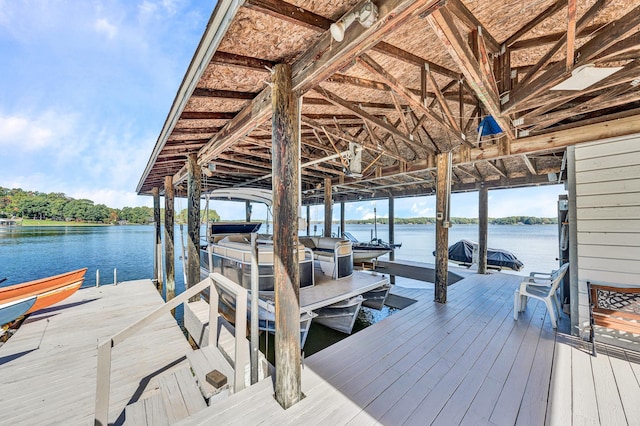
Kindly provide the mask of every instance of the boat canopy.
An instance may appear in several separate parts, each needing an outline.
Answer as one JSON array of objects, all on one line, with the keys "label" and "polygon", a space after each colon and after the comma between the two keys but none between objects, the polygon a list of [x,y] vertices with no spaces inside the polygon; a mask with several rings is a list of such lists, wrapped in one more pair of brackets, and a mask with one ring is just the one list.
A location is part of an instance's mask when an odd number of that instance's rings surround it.
[{"label": "boat canopy", "polygon": [[214,199],[236,201],[247,201],[260,202],[265,204],[270,208],[272,204],[272,192],[271,190],[256,188],[223,188],[211,191],[207,195],[210,199]]}]

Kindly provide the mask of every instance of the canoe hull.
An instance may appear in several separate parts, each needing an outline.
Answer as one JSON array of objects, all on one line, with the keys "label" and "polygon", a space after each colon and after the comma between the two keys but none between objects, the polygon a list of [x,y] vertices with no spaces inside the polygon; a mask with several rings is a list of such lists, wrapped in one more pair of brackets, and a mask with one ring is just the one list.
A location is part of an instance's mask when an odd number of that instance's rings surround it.
[{"label": "canoe hull", "polygon": [[34,304],[36,300],[36,296],[27,297],[20,299],[20,298],[8,301],[0,305],[0,326],[11,322],[15,320],[26,313]]},{"label": "canoe hull", "polygon": [[27,314],[46,308],[67,298],[77,291],[81,286],[83,282],[83,279],[80,280],[67,285],[38,295],[34,304],[26,313]]},{"label": "canoe hull", "polygon": [[35,312],[35,311],[45,308],[61,301],[68,297],[80,288],[83,282],[87,268],[86,268],[54,276],[14,285],[0,288],[0,307],[10,303],[19,299],[32,299],[31,303],[22,305],[26,307],[25,311],[18,316]]}]

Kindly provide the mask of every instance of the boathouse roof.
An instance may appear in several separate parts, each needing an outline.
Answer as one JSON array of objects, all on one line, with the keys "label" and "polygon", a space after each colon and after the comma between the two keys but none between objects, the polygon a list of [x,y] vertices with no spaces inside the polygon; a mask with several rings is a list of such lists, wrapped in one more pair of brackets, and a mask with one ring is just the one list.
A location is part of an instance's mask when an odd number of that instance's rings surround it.
[{"label": "boathouse roof", "polygon": [[[197,152],[199,165],[203,168],[202,191],[237,186],[271,188],[271,70],[278,62],[291,64],[294,90],[301,96],[301,152],[303,197],[308,201],[322,199],[324,177],[332,178],[334,199],[349,200],[363,196],[378,197],[428,194],[434,191],[435,154],[453,151],[452,191],[474,190],[480,186],[505,187],[553,183],[563,181],[564,153],[568,145],[640,132],[640,6],[633,0],[604,1],[546,0],[523,2],[519,0],[374,0],[378,12],[372,16],[367,1],[345,0],[232,0],[219,0],[184,78],[137,187],[138,194],[150,194],[153,187],[162,188],[165,176],[172,176],[179,195],[186,193],[186,156]],[[354,12],[355,21],[343,31],[330,25]],[[479,135],[479,124],[502,128],[501,134]],[[361,155],[360,173],[350,172],[352,163]]]}]

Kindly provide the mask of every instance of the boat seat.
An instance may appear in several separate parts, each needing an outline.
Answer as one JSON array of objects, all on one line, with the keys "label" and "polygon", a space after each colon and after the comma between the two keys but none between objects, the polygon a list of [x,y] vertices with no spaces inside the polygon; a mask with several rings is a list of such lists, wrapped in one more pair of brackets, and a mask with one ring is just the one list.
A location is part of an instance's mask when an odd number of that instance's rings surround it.
[{"label": "boat seat", "polygon": [[[251,243],[242,235],[228,235],[214,242],[213,249],[216,254],[241,261],[247,263],[251,261]],[[274,264],[273,245],[269,244],[258,244],[258,263],[263,264]],[[305,246],[299,243],[298,248],[298,258],[300,262],[305,260]]]}]

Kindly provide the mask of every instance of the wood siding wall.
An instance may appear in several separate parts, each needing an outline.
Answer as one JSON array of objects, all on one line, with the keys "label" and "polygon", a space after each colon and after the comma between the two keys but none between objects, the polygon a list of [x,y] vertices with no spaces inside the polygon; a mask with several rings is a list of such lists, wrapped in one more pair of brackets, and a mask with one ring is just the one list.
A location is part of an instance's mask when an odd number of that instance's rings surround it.
[{"label": "wood siding wall", "polygon": [[640,134],[627,137],[611,139],[578,145],[575,149],[578,261],[579,311],[579,324],[585,324],[589,317],[587,289],[587,281],[635,287],[640,287]]}]

